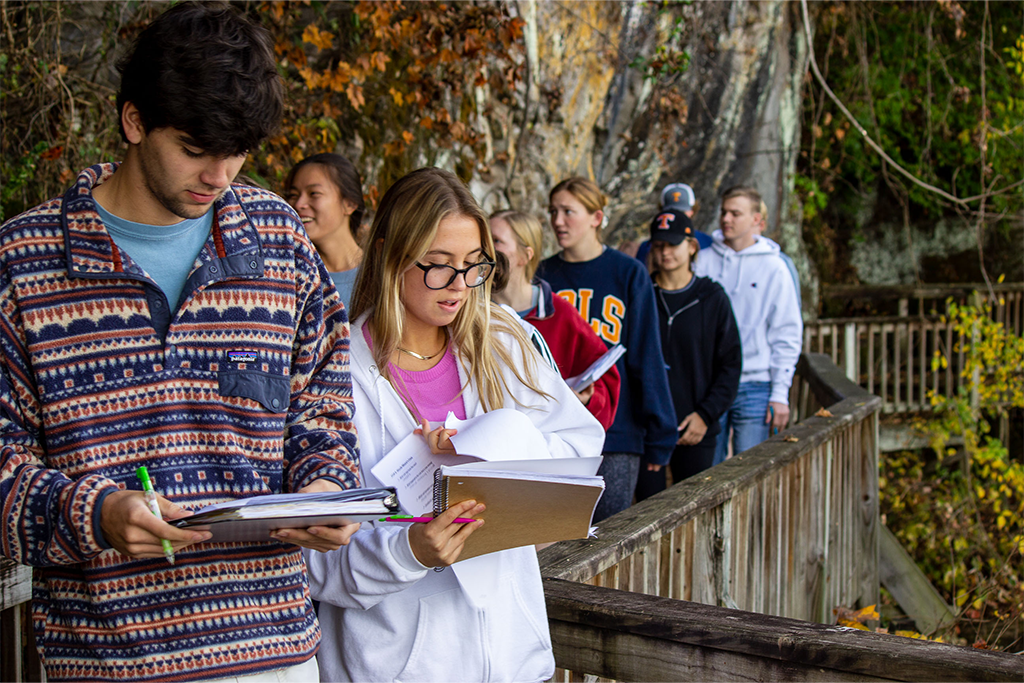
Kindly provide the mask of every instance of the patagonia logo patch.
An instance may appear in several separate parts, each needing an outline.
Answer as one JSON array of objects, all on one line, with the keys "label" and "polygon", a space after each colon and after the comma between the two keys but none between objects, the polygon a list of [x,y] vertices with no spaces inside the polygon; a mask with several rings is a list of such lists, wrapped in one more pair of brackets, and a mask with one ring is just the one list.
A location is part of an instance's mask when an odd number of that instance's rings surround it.
[{"label": "patagonia logo patch", "polygon": [[246,363],[256,362],[258,358],[258,353],[255,351],[227,351],[227,358],[228,362]]}]

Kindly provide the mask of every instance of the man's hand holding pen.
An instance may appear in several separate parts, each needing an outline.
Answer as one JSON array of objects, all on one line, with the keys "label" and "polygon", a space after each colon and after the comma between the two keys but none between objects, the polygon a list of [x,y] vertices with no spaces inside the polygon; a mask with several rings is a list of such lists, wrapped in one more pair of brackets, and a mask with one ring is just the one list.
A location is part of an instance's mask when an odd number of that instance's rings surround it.
[{"label": "man's hand holding pen", "polygon": [[189,516],[190,512],[176,505],[162,496],[157,495],[162,519],[155,516],[150,509],[141,491],[122,490],[110,493],[103,501],[100,513],[100,525],[106,542],[119,552],[130,557],[143,558],[165,557],[162,539],[168,540],[176,551],[198,542],[208,540],[212,533],[180,529],[169,524],[165,520],[173,520]]}]

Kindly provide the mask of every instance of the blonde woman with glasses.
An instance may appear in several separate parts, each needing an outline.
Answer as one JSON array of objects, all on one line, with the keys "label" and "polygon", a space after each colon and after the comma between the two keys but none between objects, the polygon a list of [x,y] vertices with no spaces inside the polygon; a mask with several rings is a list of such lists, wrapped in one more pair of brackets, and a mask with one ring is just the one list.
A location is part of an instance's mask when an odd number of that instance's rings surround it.
[{"label": "blonde woman with glasses", "polygon": [[[412,432],[420,433],[434,452],[454,454],[449,431],[440,426],[449,411],[467,419],[501,407],[522,411],[546,440],[553,457],[595,456],[601,452],[604,431],[552,368],[542,362],[517,321],[489,301],[495,250],[487,220],[465,185],[449,172],[427,167],[402,178],[384,194],[372,227],[352,306],[351,372],[360,446],[360,473],[365,486],[380,486],[370,468]],[[323,638],[318,656],[323,681],[426,681],[449,680],[542,681],[553,675],[554,664],[536,551],[531,545],[461,562],[448,571],[429,571],[455,563],[466,540],[483,522],[456,524],[454,518],[479,516],[484,506],[466,500],[427,524],[365,525],[340,552],[306,554],[312,597],[321,601],[319,614]]]}]

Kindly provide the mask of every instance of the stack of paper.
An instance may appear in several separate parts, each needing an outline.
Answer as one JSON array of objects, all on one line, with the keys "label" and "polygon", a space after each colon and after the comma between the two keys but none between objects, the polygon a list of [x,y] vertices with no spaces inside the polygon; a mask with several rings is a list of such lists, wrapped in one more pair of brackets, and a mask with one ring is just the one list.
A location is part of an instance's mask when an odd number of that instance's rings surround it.
[{"label": "stack of paper", "polygon": [[358,488],[337,492],[302,493],[269,495],[236,500],[205,507],[189,517],[169,522],[180,528],[212,531],[213,537],[210,542],[271,541],[270,532],[277,529],[294,528],[307,528],[313,526],[339,526],[377,519],[400,512],[397,492],[392,488],[363,489]]},{"label": "stack of paper", "polygon": [[446,508],[466,500],[482,501],[488,508],[480,515],[486,523],[468,539],[460,556],[462,560],[504,549],[588,537],[594,510],[604,490],[604,479],[595,475],[602,458],[582,458],[468,463],[440,468],[440,496]]}]

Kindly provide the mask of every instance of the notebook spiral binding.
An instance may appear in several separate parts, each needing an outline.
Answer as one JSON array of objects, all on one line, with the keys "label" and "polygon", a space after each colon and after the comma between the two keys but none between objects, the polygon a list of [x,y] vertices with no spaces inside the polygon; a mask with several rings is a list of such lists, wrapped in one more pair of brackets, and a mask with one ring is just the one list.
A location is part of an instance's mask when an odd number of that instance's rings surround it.
[{"label": "notebook spiral binding", "polygon": [[443,478],[441,468],[437,468],[434,472],[433,501],[433,511],[435,517],[439,516],[447,510],[448,506],[448,493],[446,483]]},{"label": "notebook spiral binding", "polygon": [[[435,517],[439,516],[447,510],[448,506],[448,496],[447,483],[442,474],[441,468],[437,468],[434,472],[433,501],[433,511]],[[436,572],[444,572],[445,566],[432,568]]]}]

